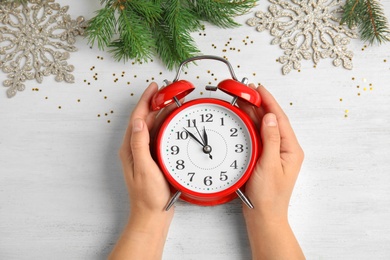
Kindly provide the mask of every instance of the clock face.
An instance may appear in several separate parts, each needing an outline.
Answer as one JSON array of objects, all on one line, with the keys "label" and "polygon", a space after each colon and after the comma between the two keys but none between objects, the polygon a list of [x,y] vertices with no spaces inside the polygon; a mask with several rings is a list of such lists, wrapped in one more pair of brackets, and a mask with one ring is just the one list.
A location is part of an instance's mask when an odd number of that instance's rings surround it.
[{"label": "clock face", "polygon": [[168,179],[175,187],[193,194],[206,194],[220,193],[227,190],[233,192],[246,181],[253,167],[257,152],[256,134],[252,123],[247,115],[237,108],[224,101],[212,99],[201,99],[188,102],[183,105],[167,118],[160,131],[158,138],[158,157],[160,165]]}]

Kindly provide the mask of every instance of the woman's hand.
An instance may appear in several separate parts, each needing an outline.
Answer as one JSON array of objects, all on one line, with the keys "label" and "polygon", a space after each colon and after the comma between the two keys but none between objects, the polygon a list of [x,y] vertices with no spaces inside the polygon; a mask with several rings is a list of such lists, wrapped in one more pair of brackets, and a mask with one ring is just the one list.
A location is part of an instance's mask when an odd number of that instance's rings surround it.
[{"label": "woman's hand", "polygon": [[132,114],[119,152],[125,180],[129,194],[130,204],[130,215],[128,223],[122,235],[110,256],[111,259],[160,259],[162,255],[164,245],[174,211],[173,206],[169,211],[165,211],[165,207],[170,198],[170,191],[169,186],[158,166],[153,159],[150,152],[150,137],[149,133],[156,122],[156,112],[150,110],[150,102],[151,98],[158,88],[156,83],[151,83],[141,97]]},{"label": "woman's hand", "polygon": [[[262,98],[262,104],[260,108],[253,108],[243,105],[243,109],[251,114],[256,124],[260,126],[260,132],[262,147],[262,151],[259,159],[251,176],[246,185],[245,193],[254,206],[254,210],[244,206],[243,211],[246,222],[254,260],[255,259],[303,259],[304,257],[299,245],[288,223],[288,208],[293,189],[303,161],[304,155],[287,117],[279,105],[273,97],[263,86],[259,86],[257,89]],[[256,88],[252,84],[251,88]]]}]

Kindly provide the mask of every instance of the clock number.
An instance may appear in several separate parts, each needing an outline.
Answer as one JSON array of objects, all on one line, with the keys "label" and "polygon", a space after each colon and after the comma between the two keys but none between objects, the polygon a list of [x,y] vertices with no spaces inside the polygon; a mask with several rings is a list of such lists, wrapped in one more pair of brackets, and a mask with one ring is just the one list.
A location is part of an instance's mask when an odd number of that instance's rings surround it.
[{"label": "clock number", "polygon": [[187,126],[190,127],[196,127],[196,120],[195,119],[191,120],[193,119],[188,119],[187,122]]},{"label": "clock number", "polygon": [[233,137],[237,137],[238,135],[238,129],[236,128],[232,128],[230,129],[231,135],[229,136]]},{"label": "clock number", "polygon": [[211,186],[213,182],[212,181],[212,176],[206,176],[204,179],[204,184],[207,186]]},{"label": "clock number", "polygon": [[202,123],[207,122],[213,122],[213,114],[209,113],[205,114],[201,114],[201,121]]},{"label": "clock number", "polygon": [[189,180],[191,183],[193,180],[193,178],[195,174],[195,172],[190,172],[189,171],[188,176],[191,176]]},{"label": "clock number", "polygon": [[176,139],[179,140],[186,140],[189,136],[189,134],[185,131],[181,131],[176,132]]},{"label": "clock number", "polygon": [[224,118],[222,118],[224,117],[220,118],[221,122],[221,126],[224,126]]},{"label": "clock number", "polygon": [[237,160],[233,160],[235,161],[229,166],[235,169],[237,169]]},{"label": "clock number", "polygon": [[241,144],[237,144],[235,145],[236,149],[235,152],[238,153],[240,153],[244,151],[243,147],[245,147]]},{"label": "clock number", "polygon": [[221,171],[220,176],[220,180],[222,181],[226,181],[228,178],[227,174],[226,176],[227,171]]},{"label": "clock number", "polygon": [[185,160],[177,160],[176,163],[176,169],[181,170],[183,170],[185,168],[184,161]]},{"label": "clock number", "polygon": [[180,151],[179,147],[175,145],[176,146],[172,146],[171,149],[171,154],[173,155],[177,155]]}]

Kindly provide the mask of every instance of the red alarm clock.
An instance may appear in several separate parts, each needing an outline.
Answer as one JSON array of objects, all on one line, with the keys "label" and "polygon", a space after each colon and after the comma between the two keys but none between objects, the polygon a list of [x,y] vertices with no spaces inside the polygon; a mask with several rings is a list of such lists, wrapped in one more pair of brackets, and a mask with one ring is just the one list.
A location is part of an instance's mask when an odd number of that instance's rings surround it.
[{"label": "red alarm clock", "polygon": [[[165,87],[159,90],[152,98],[152,110],[159,110],[173,103],[177,106],[164,120],[156,137],[156,145],[155,150],[157,162],[175,193],[168,203],[166,209],[170,208],[179,197],[190,203],[207,206],[216,205],[228,202],[239,196],[247,206],[253,208],[249,200],[244,194],[241,189],[250,176],[258,159],[260,147],[259,135],[250,117],[236,105],[237,98],[243,100],[257,107],[261,105],[261,98],[258,92],[246,85],[248,79],[244,78],[242,82],[238,81],[229,62],[221,57],[205,55],[191,58],[184,61],[180,65],[175,79]],[[216,86],[206,86],[206,90],[215,91],[220,90],[233,97],[231,102],[213,98],[201,98],[189,101],[182,104],[179,101],[195,89],[194,85],[188,81],[179,79],[180,73],[184,65],[191,61],[209,59],[223,62],[227,65],[232,78],[223,80]]]}]

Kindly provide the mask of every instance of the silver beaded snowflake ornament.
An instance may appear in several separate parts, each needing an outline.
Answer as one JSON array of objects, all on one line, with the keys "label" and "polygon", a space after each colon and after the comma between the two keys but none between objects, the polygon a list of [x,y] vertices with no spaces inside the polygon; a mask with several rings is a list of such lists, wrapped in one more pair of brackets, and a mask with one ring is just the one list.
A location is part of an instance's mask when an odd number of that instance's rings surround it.
[{"label": "silver beaded snowflake ornament", "polygon": [[358,38],[355,31],[344,26],[340,25],[341,9],[341,0],[269,0],[272,4],[268,8],[269,12],[266,13],[259,11],[255,13],[255,17],[246,21],[248,25],[256,27],[257,31],[261,32],[268,29],[273,37],[271,44],[278,44],[284,51],[284,55],[278,58],[278,61],[283,64],[282,71],[284,75],[289,73],[292,69],[299,70],[301,67],[301,59],[312,60],[316,65],[320,59],[332,58],[335,66],[342,66],[347,69],[352,69],[352,62],[353,52],[346,48],[349,43],[351,38]]},{"label": "silver beaded snowflake ornament", "polygon": [[83,17],[79,17],[75,20],[71,19],[70,15],[66,13],[70,7],[66,6],[62,7],[57,3],[54,3],[54,0],[29,0],[26,4],[6,3],[0,5],[0,69],[7,74],[7,79],[3,81],[3,85],[8,88],[7,93],[8,97],[12,97],[16,95],[17,91],[23,91],[25,88],[24,81],[35,79],[41,84],[44,76],[55,75],[55,81],[74,82],[74,77],[71,73],[74,69],[73,65],[69,65],[66,60],[70,57],[69,52],[73,52],[77,50],[74,45],[76,35],[83,35],[85,26],[85,22]]}]

